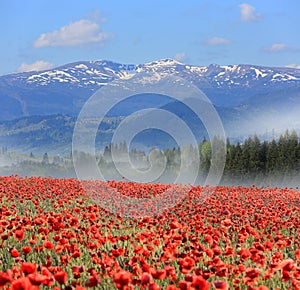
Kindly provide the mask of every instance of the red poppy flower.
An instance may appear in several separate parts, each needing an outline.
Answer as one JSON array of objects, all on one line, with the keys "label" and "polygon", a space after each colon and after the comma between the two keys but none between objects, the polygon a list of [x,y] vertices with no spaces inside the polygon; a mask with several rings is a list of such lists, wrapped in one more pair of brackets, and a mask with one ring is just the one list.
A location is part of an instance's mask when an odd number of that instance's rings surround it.
[{"label": "red poppy flower", "polygon": [[88,282],[84,285],[87,287],[96,287],[99,283],[100,285],[101,280],[100,277],[99,277],[96,275],[92,275],[91,277],[90,275]]},{"label": "red poppy flower", "polygon": [[232,221],[229,219],[225,219],[221,221],[221,225],[226,228],[228,228],[232,225]]},{"label": "red poppy flower", "polygon": [[87,289],[79,285],[76,285],[76,286],[75,290],[85,290]]},{"label": "red poppy flower", "polygon": [[47,276],[36,273],[32,274],[30,274],[27,276],[32,284],[38,286],[42,284],[43,284],[47,285],[49,281],[49,277]]},{"label": "red poppy flower", "polygon": [[162,288],[155,283],[156,282],[151,282],[148,286],[148,290],[159,290]]},{"label": "red poppy flower", "polygon": [[111,253],[116,257],[122,256],[125,252],[125,249],[123,248],[119,248],[117,249],[113,249],[112,248]]},{"label": "red poppy flower", "polygon": [[141,277],[141,279],[140,277],[141,283],[142,285],[146,285],[150,283],[152,281],[152,277],[149,273],[145,272],[144,272]]},{"label": "red poppy flower", "polygon": [[211,235],[206,235],[204,239],[204,242],[206,242],[210,245],[214,244],[213,243],[213,239]]},{"label": "red poppy flower", "polygon": [[193,259],[189,257],[185,257],[184,259],[180,259],[179,262],[179,264],[181,268],[181,272],[184,274],[186,274],[191,271],[194,267],[195,263],[194,259]]},{"label": "red poppy flower", "polygon": [[240,250],[239,254],[243,261],[250,257],[251,255],[250,250],[245,248],[244,248]]},{"label": "red poppy flower", "polygon": [[20,255],[20,253],[14,248],[12,249],[11,249],[10,253],[13,258],[19,257]]},{"label": "red poppy flower", "polygon": [[24,236],[24,232],[21,230],[16,230],[14,233],[14,239],[18,241],[19,241],[23,240]]},{"label": "red poppy flower", "polygon": [[30,281],[28,277],[25,277],[18,279],[12,282],[10,290],[37,290],[40,288],[37,286],[33,285]]},{"label": "red poppy flower", "polygon": [[81,256],[81,252],[80,251],[76,251],[72,254],[72,258],[77,258]]},{"label": "red poppy flower", "polygon": [[45,246],[43,247],[49,250],[52,250],[54,247],[53,243],[49,241],[45,241],[43,245]]},{"label": "red poppy flower", "polygon": [[11,282],[12,280],[13,282],[13,274],[11,270],[7,270],[7,272],[0,272],[0,287],[5,286],[6,284]]},{"label": "red poppy flower", "polygon": [[283,282],[287,282],[287,281],[291,280],[292,276],[292,274],[288,271],[282,271],[282,280]]},{"label": "red poppy flower", "polygon": [[24,246],[23,248],[22,246],[22,251],[25,255],[29,254],[32,250],[31,246]]},{"label": "red poppy flower", "polygon": [[257,278],[260,274],[261,270],[257,268],[248,268],[246,271],[246,277],[250,278],[251,279]]},{"label": "red poppy flower", "polygon": [[3,234],[2,236],[1,234],[1,239],[4,241],[8,239],[9,238],[9,234]]},{"label": "red poppy flower", "polygon": [[114,282],[116,283],[116,287],[119,289],[122,288],[130,283],[132,279],[132,274],[130,272],[124,271],[120,271],[114,275]]},{"label": "red poppy flower", "polygon": [[33,263],[28,262],[24,262],[21,267],[21,271],[26,275],[31,274],[35,272],[37,268],[37,265]]},{"label": "red poppy flower", "polygon": [[296,267],[294,260],[290,259],[289,259],[282,261],[281,266],[282,271],[289,271],[287,272],[294,270]]},{"label": "red poppy flower", "polygon": [[174,221],[172,222],[171,222],[169,226],[170,226],[171,229],[178,229],[182,228],[182,226],[178,221]]},{"label": "red poppy flower", "polygon": [[153,269],[151,272],[152,275],[154,279],[164,280],[166,277],[166,271],[165,269],[157,270]]},{"label": "red poppy flower", "polygon": [[167,290],[177,290],[180,289],[175,286],[173,285],[168,285],[166,289]]},{"label": "red poppy flower", "polygon": [[179,289],[182,290],[188,290],[192,287],[190,287],[191,283],[186,281],[179,281],[178,284]]},{"label": "red poppy flower", "polygon": [[229,288],[229,286],[227,282],[225,281],[214,281],[213,284],[215,289],[228,290]]},{"label": "red poppy flower", "polygon": [[67,280],[67,273],[63,271],[61,271],[55,274],[54,275],[55,280],[60,284],[66,284]]},{"label": "red poppy flower", "polygon": [[195,276],[193,277],[192,286],[195,287],[197,289],[205,290],[209,290],[210,288],[210,283],[205,280],[205,279],[200,276]]}]

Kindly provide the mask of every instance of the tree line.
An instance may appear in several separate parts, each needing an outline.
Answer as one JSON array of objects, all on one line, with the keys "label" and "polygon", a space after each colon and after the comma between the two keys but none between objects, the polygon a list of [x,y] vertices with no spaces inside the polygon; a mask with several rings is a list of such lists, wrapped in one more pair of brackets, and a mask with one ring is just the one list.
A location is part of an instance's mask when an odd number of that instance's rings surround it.
[{"label": "tree line", "polygon": [[[221,182],[223,184],[240,184],[249,185],[254,183],[258,185],[296,186],[300,185],[300,141],[295,131],[291,132],[287,131],[278,138],[270,141],[260,140],[256,134],[246,139],[242,142],[232,143],[228,140],[224,146],[216,146],[219,148],[226,148],[226,158],[223,176]],[[198,148],[189,145],[182,148],[169,148],[163,151],[167,161],[166,174],[168,177],[178,174],[183,156],[190,156],[189,160],[194,160],[198,157],[200,158],[198,180],[200,184],[204,182],[207,175],[212,164],[212,146],[213,142],[224,142],[216,137],[217,140],[211,141],[204,139],[198,144]],[[111,149],[122,154],[127,154],[127,145],[123,143],[118,145],[114,144],[105,147],[104,152],[100,159],[99,163],[100,167],[105,168],[111,167]],[[133,159],[147,160],[147,154],[142,151],[134,150],[128,153]],[[218,160],[218,152],[216,154]],[[192,167],[190,163],[188,166]]]},{"label": "tree line", "polygon": [[[226,149],[227,153],[225,166],[222,181],[224,183],[244,184],[249,185],[254,183],[259,185],[296,186],[300,185],[300,144],[299,139],[295,130],[290,133],[287,129],[284,134],[280,135],[278,139],[273,139],[270,141],[262,141],[255,135],[243,141],[245,142],[231,143],[227,139]],[[203,163],[202,167],[205,171],[210,165],[211,146],[209,141],[205,140],[199,144],[199,149]]]},{"label": "tree line", "polygon": [[[273,185],[280,186],[300,186],[300,142],[295,130],[290,133],[287,129],[284,134],[280,135],[278,139],[274,139],[270,141],[260,140],[257,135],[247,138],[243,142],[231,143],[227,138],[226,149],[226,158],[224,170],[221,182],[223,184],[241,184],[248,185],[255,184],[263,186]],[[212,165],[212,142],[204,139],[195,150],[199,150],[200,163],[199,174],[199,183],[204,182],[209,170]],[[180,162],[180,149],[173,148],[173,150],[168,149],[165,151],[168,161],[168,166],[172,168],[176,163]],[[222,140],[217,140],[217,142],[222,142]]]},{"label": "tree line", "polygon": [[[261,140],[255,135],[246,139],[242,142],[232,143],[228,140],[219,148],[226,148],[226,159],[221,184],[235,184],[248,185],[255,184],[259,186],[300,186],[300,141],[295,131],[289,132],[288,130],[278,138],[269,141]],[[200,158],[197,183],[204,183],[211,166],[218,166],[218,152],[216,152],[217,159],[212,164],[212,145],[216,142],[224,142],[216,137],[213,142],[203,139],[196,148],[190,145],[180,148],[169,148],[164,150],[164,155],[166,159],[166,169],[163,177],[157,182],[173,182],[181,167],[182,159],[186,162],[184,170],[190,170],[195,167],[195,159]],[[49,162],[46,152],[39,163],[32,161],[24,161],[11,168],[6,167],[2,174],[14,173],[13,170],[22,175],[39,175],[39,171],[43,175],[52,175],[54,169],[56,178],[59,174],[63,177],[76,177],[72,162],[73,157],[86,169],[88,179],[90,172],[90,165],[94,157],[88,153],[78,152],[73,156],[71,154],[69,158],[65,158],[63,163],[53,158],[53,162]],[[117,157],[117,162],[121,163],[129,161],[124,156],[128,153],[133,165],[138,168],[144,168],[149,166],[149,152],[133,149],[128,152],[128,145],[124,142],[119,144],[111,144],[105,147],[103,152],[96,157],[96,161],[107,179],[118,179],[122,178],[117,170],[112,157]],[[1,153],[7,152],[7,148],[2,148]],[[161,154],[156,156],[161,159]]]}]

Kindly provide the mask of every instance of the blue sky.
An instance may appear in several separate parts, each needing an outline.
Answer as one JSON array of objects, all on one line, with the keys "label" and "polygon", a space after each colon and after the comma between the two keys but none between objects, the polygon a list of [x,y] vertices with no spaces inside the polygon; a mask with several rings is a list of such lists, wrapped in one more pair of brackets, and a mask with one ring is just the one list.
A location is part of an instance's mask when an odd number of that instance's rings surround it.
[{"label": "blue sky", "polygon": [[300,40],[299,21],[300,1],[296,0],[230,1],[172,0],[131,1],[113,0],[53,0],[49,1],[27,0],[0,0],[0,16],[1,38],[0,55],[1,61],[0,74],[49,68],[80,60],[110,60],[122,63],[143,63],[165,58],[174,58],[185,63],[197,65],[208,65],[214,62],[221,65],[232,64],[253,64],[271,66],[289,66],[300,67]]}]

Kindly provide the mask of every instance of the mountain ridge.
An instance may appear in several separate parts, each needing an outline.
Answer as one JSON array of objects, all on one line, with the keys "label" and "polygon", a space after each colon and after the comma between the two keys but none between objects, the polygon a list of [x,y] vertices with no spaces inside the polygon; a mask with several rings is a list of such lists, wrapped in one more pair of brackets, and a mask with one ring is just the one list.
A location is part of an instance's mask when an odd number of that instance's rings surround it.
[{"label": "mountain ridge", "polygon": [[165,59],[142,64],[122,64],[106,60],[88,61],[80,61],[67,64],[48,70],[10,74],[0,76],[0,100],[2,105],[0,109],[0,120],[12,119],[23,116],[40,114],[44,115],[56,113],[77,115],[85,101],[98,89],[117,79],[126,80],[142,72],[158,74],[160,76],[173,75],[184,79],[194,84],[205,93],[214,105],[229,107],[242,105],[248,99],[264,93],[268,94],[282,89],[294,87],[300,88],[300,69],[292,68],[276,68],[245,64],[228,66],[213,64],[206,66],[196,66],[184,64],[172,59]]},{"label": "mountain ridge", "polygon": [[[90,61],[79,61],[61,66],[48,70],[12,74],[0,76],[0,144],[22,151],[31,152],[69,152],[72,138],[72,133],[76,118],[85,102],[100,88],[118,79],[125,81],[142,72],[152,73],[159,77],[174,75],[194,84],[205,93],[214,105],[224,125],[225,130],[228,137],[240,140],[254,133],[263,134],[274,129],[282,130],[289,129],[295,129],[300,133],[300,120],[298,112],[300,111],[300,69],[292,68],[278,68],[245,64],[241,65],[222,65],[212,64],[208,66],[195,66],[181,63],[171,59],[165,59],[142,64],[122,64],[106,60]],[[111,121],[118,117],[125,117],[133,111],[153,105],[163,108],[153,96],[145,94],[141,99],[143,103],[139,104],[130,101],[116,110],[116,114],[107,117],[112,118],[104,124],[103,137],[106,145],[112,133]],[[195,127],[194,120],[187,113],[181,117]],[[168,108],[178,113],[180,109],[176,104],[169,104]],[[201,127],[197,136],[205,136]],[[117,124],[114,120],[113,127]]]}]

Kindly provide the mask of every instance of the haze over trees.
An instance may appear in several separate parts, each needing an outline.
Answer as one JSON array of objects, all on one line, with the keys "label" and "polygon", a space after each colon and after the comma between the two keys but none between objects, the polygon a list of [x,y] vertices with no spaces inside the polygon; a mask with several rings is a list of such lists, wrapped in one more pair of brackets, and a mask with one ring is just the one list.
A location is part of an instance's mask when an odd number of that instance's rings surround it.
[{"label": "haze over trees", "polygon": [[[241,184],[246,185],[255,184],[261,186],[300,186],[300,141],[295,131],[289,132],[288,130],[277,139],[266,141],[261,141],[256,135],[248,138],[243,142],[231,143],[227,140],[226,148],[227,152],[226,157],[226,161],[221,184]],[[0,151],[0,158],[8,162],[1,164],[0,171],[2,175],[18,174],[22,176],[40,175],[44,176],[63,177],[77,177],[73,167],[72,158],[73,158],[87,169],[87,178],[96,178],[96,176],[89,176],[89,168],[94,159],[92,155],[82,152],[76,152],[72,155],[63,157],[57,156],[51,157],[46,153],[39,157],[31,153],[27,158],[23,156],[13,157],[17,161],[12,163],[8,166],[10,159],[16,154],[9,151],[9,148],[3,147]],[[204,138],[198,145],[198,149],[190,145],[183,148],[168,148],[163,152],[166,159],[166,168],[163,175],[157,182],[174,182],[180,169],[182,156],[185,161],[190,160],[187,164],[183,164],[183,170],[189,170],[194,167],[193,160],[199,156],[200,160],[198,177],[196,182],[201,184],[205,182],[206,177],[211,166],[219,166],[211,163],[212,157],[211,142]],[[126,142],[118,144],[111,144],[105,147],[103,153],[97,156],[96,160],[103,174],[106,179],[121,179],[122,177],[116,168],[112,156],[112,149],[117,161],[117,166],[127,161],[125,155],[129,154],[132,165],[139,169],[147,169],[149,166],[149,152],[145,152],[134,148],[128,152]]]}]

